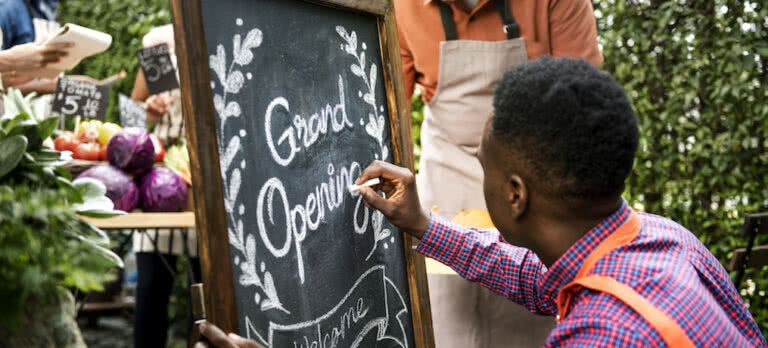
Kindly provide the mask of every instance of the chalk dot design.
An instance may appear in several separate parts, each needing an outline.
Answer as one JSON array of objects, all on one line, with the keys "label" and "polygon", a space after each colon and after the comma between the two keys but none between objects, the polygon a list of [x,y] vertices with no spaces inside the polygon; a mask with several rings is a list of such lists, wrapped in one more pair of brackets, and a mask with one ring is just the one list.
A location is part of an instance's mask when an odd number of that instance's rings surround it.
[{"label": "chalk dot design", "polygon": [[243,24],[243,20],[241,18],[237,18],[235,22],[237,26],[242,26]]}]

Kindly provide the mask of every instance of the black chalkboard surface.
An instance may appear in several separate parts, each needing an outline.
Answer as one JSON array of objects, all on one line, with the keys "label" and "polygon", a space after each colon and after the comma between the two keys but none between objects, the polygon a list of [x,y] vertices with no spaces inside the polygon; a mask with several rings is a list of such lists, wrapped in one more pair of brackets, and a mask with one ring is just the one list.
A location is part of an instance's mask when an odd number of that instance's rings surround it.
[{"label": "black chalkboard surface", "polygon": [[334,9],[301,1],[271,0],[246,0],[234,1],[204,0],[203,13],[212,79],[213,100],[217,115],[218,137],[235,284],[240,329],[246,336],[273,347],[312,347],[316,341],[323,347],[413,347],[409,297],[402,237],[380,212],[366,207],[360,195],[346,190],[373,159],[392,160],[392,141],[381,66],[377,20],[373,16]]},{"label": "black chalkboard surface", "polygon": [[369,163],[377,159],[412,168],[412,140],[403,83],[392,0],[171,0],[184,115],[188,133],[193,186],[195,201],[208,319],[226,331],[235,331],[268,347],[434,347],[423,257],[411,249],[416,240],[404,236],[377,211],[366,207],[358,193],[346,189]]}]

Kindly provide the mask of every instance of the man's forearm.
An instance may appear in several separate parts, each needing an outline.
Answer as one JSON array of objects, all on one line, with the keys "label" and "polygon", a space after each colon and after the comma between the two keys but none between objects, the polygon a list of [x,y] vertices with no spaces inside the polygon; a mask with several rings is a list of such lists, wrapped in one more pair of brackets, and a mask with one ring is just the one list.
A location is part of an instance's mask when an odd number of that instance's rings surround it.
[{"label": "man's forearm", "polygon": [[480,229],[466,228],[453,224],[433,215],[430,223],[417,247],[417,251],[452,268],[462,277],[471,281],[477,282],[498,294],[525,306],[530,310],[551,315],[555,310],[554,303],[543,303],[537,294],[536,281],[546,268],[536,255],[528,249],[512,246],[501,239],[498,231],[494,229]]}]

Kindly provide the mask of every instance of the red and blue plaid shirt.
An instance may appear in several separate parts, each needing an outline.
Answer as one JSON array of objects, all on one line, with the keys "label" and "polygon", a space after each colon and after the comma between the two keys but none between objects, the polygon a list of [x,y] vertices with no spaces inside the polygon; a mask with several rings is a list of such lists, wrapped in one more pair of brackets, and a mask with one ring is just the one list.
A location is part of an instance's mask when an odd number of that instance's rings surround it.
[{"label": "red and blue plaid shirt", "polygon": [[[607,276],[631,287],[652,304],[676,320],[698,347],[766,347],[766,341],[738,294],[724,268],[690,231],[667,218],[641,213],[642,225],[640,235],[630,243],[616,249],[597,262],[590,274]],[[497,293],[525,306],[529,311],[549,315],[557,314],[556,300],[559,290],[574,278],[589,254],[610,234],[621,226],[632,212],[625,202],[615,213],[588,232],[548,269],[532,251],[506,243],[497,230],[464,228],[433,215],[428,228],[417,247],[418,251],[451,267],[462,277],[479,283]],[[572,300],[569,314],[550,334],[546,342],[547,347],[573,346],[578,347],[612,346],[629,347],[661,347],[666,346],[659,334],[635,311],[611,295],[585,289]]]}]

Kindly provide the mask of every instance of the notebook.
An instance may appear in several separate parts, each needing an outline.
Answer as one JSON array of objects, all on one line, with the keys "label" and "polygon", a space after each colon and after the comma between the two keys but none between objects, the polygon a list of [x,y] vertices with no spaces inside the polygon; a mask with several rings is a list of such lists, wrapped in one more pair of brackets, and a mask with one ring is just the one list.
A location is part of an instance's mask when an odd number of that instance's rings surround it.
[{"label": "notebook", "polygon": [[111,35],[74,24],[68,23],[63,26],[53,35],[41,44],[46,45],[59,42],[72,42],[74,46],[66,49],[69,54],[56,63],[47,65],[46,67],[35,72],[32,76],[43,78],[54,78],[61,72],[72,69],[85,58],[99,53],[103,52],[110,47],[112,40]]}]

